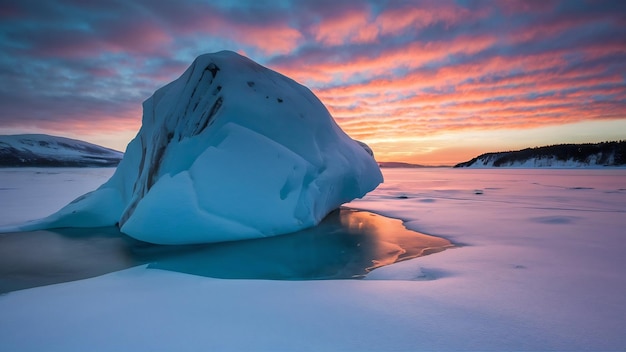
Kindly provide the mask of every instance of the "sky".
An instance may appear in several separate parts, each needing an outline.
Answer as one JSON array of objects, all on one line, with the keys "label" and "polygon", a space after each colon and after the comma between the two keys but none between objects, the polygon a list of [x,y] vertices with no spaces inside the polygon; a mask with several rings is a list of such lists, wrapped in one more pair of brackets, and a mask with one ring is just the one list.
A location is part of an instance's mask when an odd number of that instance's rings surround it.
[{"label": "sky", "polygon": [[0,134],[44,133],[80,139],[123,151],[141,126],[141,103],[160,87],[179,77],[197,55],[224,50],[236,51],[309,87],[323,102],[339,125],[352,137],[370,145],[379,161],[400,161],[431,165],[452,165],[485,152],[510,150],[561,143],[579,143],[626,139],[626,1],[413,0],[400,1],[294,0],[205,1],[136,0],[105,1],[83,0],[0,0]]}]

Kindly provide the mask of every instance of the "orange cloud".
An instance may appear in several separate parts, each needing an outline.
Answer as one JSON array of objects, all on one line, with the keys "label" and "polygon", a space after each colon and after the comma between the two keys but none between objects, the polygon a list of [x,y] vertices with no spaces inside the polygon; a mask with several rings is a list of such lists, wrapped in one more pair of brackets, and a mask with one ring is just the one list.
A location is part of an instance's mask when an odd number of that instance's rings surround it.
[{"label": "orange cloud", "polygon": [[370,6],[356,7],[332,17],[324,19],[310,28],[316,41],[328,46],[336,46],[351,43],[370,43],[377,42],[383,37],[396,35],[406,32],[414,32],[439,22],[448,25],[458,23],[465,20],[485,17],[489,11],[474,11],[454,5],[453,3],[440,1],[431,1],[418,4],[412,4],[402,7],[385,9],[375,17]]},{"label": "orange cloud", "polygon": [[283,23],[272,26],[262,26],[248,25],[228,26],[225,34],[235,40],[242,43],[253,46],[268,54],[280,53],[281,54],[292,52],[303,38],[302,34],[297,30]]},{"label": "orange cloud", "polygon": [[389,76],[393,75],[392,70],[400,68],[414,69],[455,54],[473,54],[488,48],[496,42],[496,37],[485,35],[476,37],[461,36],[450,42],[433,42],[427,43],[417,42],[401,47],[385,51],[379,55],[375,56],[363,54],[352,57],[350,61],[334,61],[330,59],[319,62],[307,62],[306,59],[294,61],[288,64],[275,67],[278,71],[299,81],[327,84],[337,79],[346,81],[358,75],[366,75],[373,77],[384,75]]},{"label": "orange cloud", "polygon": [[425,144],[422,140],[446,140],[447,136],[489,130],[498,132],[582,121],[626,119],[626,81],[624,66],[626,55],[624,6],[618,2],[526,1],[511,0],[494,3],[442,0],[430,0],[415,2],[297,2],[274,4],[175,3],[164,1],[147,4],[118,2],[105,5],[96,2],[48,3],[44,6],[19,1],[2,14],[4,68],[0,73],[4,86],[0,100],[6,111],[2,126],[32,125],[57,131],[68,129],[86,134],[96,130],[124,131],[138,127],[141,110],[129,112],[127,106],[139,105],[153,90],[179,76],[196,54],[227,49],[250,54],[252,58],[312,88],[347,133],[370,144],[382,160],[426,153],[443,156],[438,146]]},{"label": "orange cloud", "polygon": [[[595,101],[591,96],[626,96],[626,86],[620,73],[607,71],[606,67],[598,65],[562,72],[567,63],[561,51],[527,56],[505,57],[493,57],[482,61],[441,68],[433,71],[418,70],[398,79],[388,78],[330,88],[320,88],[316,92],[340,125],[348,134],[377,148],[395,141],[406,146],[425,136],[475,129],[492,130],[496,129],[529,128],[598,119],[624,118],[624,105],[618,101]],[[391,154],[376,149],[380,158],[390,158]],[[601,49],[589,49],[591,53]],[[521,73],[511,75],[516,70]]]}]

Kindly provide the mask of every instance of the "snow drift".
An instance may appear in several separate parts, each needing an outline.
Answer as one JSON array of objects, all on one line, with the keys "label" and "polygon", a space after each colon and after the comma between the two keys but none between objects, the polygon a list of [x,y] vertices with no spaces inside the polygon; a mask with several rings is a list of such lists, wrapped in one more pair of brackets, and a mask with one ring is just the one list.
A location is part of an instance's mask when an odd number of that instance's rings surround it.
[{"label": "snow drift", "polygon": [[144,241],[163,244],[178,244],[212,242],[262,237],[288,233],[316,225],[323,217],[343,203],[363,196],[382,182],[382,174],[368,147],[351,139],[336,124],[325,107],[309,89],[234,52],[224,51],[198,57],[181,77],[158,90],[143,103],[142,127],[127,149],[123,159],[112,178],[95,191],[78,198],[58,212],[23,229],[62,227],[94,227],[118,224],[122,232]]}]

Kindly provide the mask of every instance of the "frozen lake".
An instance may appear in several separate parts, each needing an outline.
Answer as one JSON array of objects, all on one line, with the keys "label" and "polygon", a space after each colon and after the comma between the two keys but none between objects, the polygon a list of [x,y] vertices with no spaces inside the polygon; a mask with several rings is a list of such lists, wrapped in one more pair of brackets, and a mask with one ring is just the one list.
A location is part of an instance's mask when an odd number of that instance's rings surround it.
[{"label": "frozen lake", "polygon": [[[618,350],[626,347],[626,276],[622,273],[626,263],[626,169],[483,169],[384,169],[385,183],[365,197],[346,206],[405,220],[406,227],[463,245],[457,248],[375,269],[362,280],[287,281],[214,279],[141,266],[85,280],[12,292],[0,296],[0,341],[9,350],[197,350],[201,349],[228,350]],[[0,226],[45,216],[80,195],[97,187],[113,172],[109,169],[0,170]]]}]

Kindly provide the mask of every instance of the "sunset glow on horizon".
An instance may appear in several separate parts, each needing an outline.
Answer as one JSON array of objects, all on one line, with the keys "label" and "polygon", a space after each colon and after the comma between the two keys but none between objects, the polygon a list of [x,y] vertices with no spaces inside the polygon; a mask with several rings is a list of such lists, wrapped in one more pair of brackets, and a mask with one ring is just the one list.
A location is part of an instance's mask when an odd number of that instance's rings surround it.
[{"label": "sunset glow on horizon", "polygon": [[44,133],[80,139],[123,151],[141,126],[141,103],[160,87],[179,77],[197,55],[224,50],[234,50],[311,88],[347,134],[370,145],[379,161],[399,161],[430,165],[453,165],[482,153],[562,143],[579,143],[626,139],[626,1],[502,1],[459,0],[427,1],[274,1],[263,4],[257,1],[80,1],[64,0],[39,2],[28,0],[0,5],[0,134]]}]

